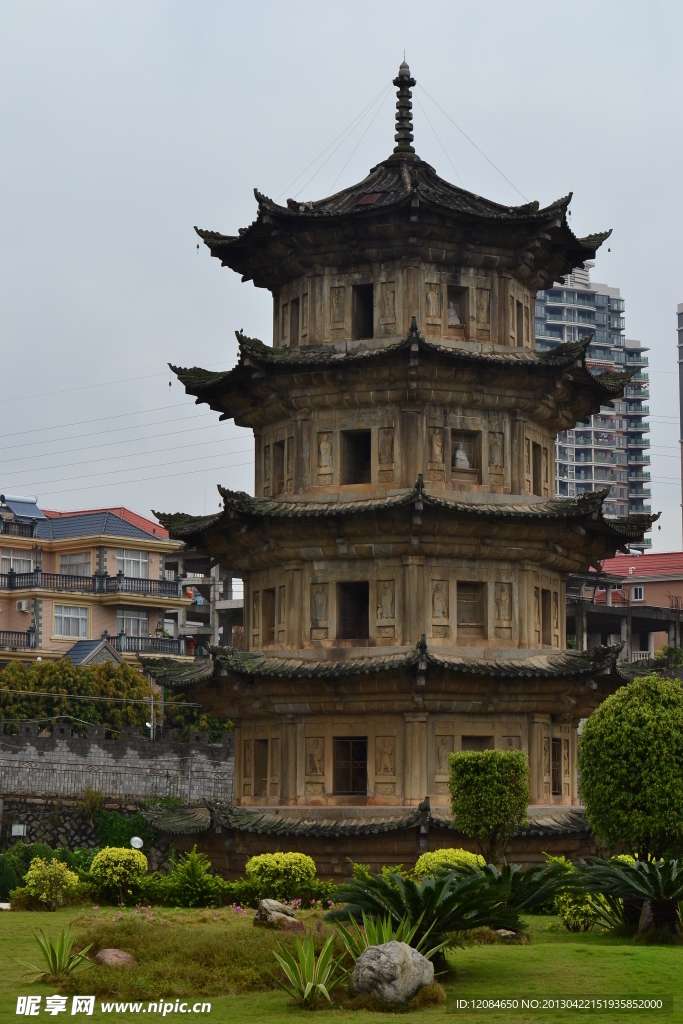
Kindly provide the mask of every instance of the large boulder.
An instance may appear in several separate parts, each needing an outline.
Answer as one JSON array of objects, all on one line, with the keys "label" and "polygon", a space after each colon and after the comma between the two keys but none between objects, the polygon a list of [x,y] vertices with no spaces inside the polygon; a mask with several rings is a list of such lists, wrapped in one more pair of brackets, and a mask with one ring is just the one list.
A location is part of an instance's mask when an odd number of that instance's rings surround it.
[{"label": "large boulder", "polygon": [[137,963],[131,954],[117,948],[106,948],[99,951],[94,958],[96,962],[106,966],[127,967],[137,966]]},{"label": "large boulder", "polygon": [[276,928],[281,928],[288,923],[296,922],[296,917],[291,907],[272,899],[264,899],[259,902],[259,906],[254,918],[254,925]]},{"label": "large boulder", "polygon": [[405,1004],[424,986],[431,986],[434,982],[434,965],[416,950],[404,942],[391,941],[380,946],[368,946],[358,958],[349,979],[349,991],[352,996],[366,994],[384,1003],[397,1004]]}]

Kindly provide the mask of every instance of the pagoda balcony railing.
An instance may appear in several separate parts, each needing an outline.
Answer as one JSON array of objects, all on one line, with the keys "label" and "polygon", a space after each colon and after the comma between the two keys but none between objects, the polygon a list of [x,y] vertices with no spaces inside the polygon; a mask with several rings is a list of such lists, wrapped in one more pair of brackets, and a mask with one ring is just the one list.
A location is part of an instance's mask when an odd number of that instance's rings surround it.
[{"label": "pagoda balcony railing", "polygon": [[35,629],[30,628],[26,631],[6,630],[0,630],[0,648],[21,649],[31,649],[35,648]]},{"label": "pagoda balcony railing", "polygon": [[97,574],[86,576],[47,572],[37,569],[31,572],[16,572],[12,570],[6,573],[0,573],[0,590],[14,590],[41,589],[62,592],[97,594],[132,594],[145,596],[169,598],[179,598],[181,594],[180,580],[148,579],[125,576],[122,572],[113,577],[106,574]]},{"label": "pagoda balcony railing", "polygon": [[114,637],[107,637],[108,641],[120,653],[156,654],[181,656],[185,655],[185,637],[172,638],[149,636],[132,636],[121,633]]},{"label": "pagoda balcony railing", "polygon": [[12,520],[5,519],[0,517],[0,535],[28,538],[35,538],[37,526],[35,522],[27,523],[16,522]]}]

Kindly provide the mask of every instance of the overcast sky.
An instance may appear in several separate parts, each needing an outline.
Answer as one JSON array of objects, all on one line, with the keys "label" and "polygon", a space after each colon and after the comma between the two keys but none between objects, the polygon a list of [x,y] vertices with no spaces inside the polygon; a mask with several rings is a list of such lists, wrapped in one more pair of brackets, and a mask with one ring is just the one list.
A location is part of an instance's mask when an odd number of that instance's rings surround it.
[{"label": "overcast sky", "polygon": [[[317,199],[358,181],[393,148],[394,78],[404,50],[419,85],[414,94],[415,148],[445,178],[507,205],[538,198],[542,206],[573,190],[571,226],[580,235],[612,227],[614,234],[598,257],[592,279],[619,287],[626,304],[626,333],[650,347],[653,509],[663,513],[653,548],[681,549],[680,475],[675,313],[683,298],[681,184],[682,152],[683,6],[677,2],[437,2],[204,2],[0,2],[0,347],[0,491],[37,495],[43,507],[64,509],[124,504],[140,512],[217,509],[216,483],[251,491],[254,483],[251,435],[196,405],[166,368],[167,363],[229,369],[236,359],[235,328],[270,341],[271,295],[245,283],[199,248],[193,225],[233,234],[255,217],[254,185],[271,197]],[[306,167],[376,99],[356,126],[305,172]],[[461,131],[432,103],[431,95]]]}]

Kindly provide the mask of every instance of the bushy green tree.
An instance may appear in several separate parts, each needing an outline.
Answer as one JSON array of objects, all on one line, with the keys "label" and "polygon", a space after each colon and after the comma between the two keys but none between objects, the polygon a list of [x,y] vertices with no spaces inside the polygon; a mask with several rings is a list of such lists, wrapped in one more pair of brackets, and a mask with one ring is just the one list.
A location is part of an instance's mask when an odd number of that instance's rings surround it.
[{"label": "bushy green tree", "polygon": [[251,858],[246,862],[245,871],[248,880],[255,885],[259,893],[259,898],[290,899],[300,897],[303,893],[307,894],[314,883],[316,867],[314,860],[305,854],[294,852],[279,852],[258,855]]},{"label": "bushy green tree", "polygon": [[54,911],[70,896],[75,895],[78,888],[79,879],[77,874],[69,869],[66,864],[54,858],[48,862],[37,856],[32,862],[24,878],[24,889],[29,896],[36,897],[49,911]]},{"label": "bushy green tree", "polygon": [[456,829],[475,840],[487,863],[498,863],[506,844],[514,835],[518,827],[526,823],[526,815],[529,798],[529,771],[526,756],[520,751],[485,750],[480,752],[469,751],[449,754],[450,774],[449,785],[452,813]]},{"label": "bushy green tree", "polygon": [[117,894],[121,904],[125,903],[126,896],[131,893],[132,889],[147,871],[148,862],[146,857],[141,851],[129,848],[107,847],[99,852],[93,859],[90,869],[90,876],[104,894]]},{"label": "bushy green tree", "polygon": [[589,718],[580,737],[578,765],[580,789],[590,827],[602,848],[622,846],[646,862],[649,854],[657,858],[683,845],[683,687],[680,682],[652,674],[634,680],[607,698]]},{"label": "bushy green tree", "polygon": [[485,863],[484,857],[461,848],[446,848],[424,853],[418,859],[415,865],[414,874],[417,879],[427,875],[433,876],[440,870],[446,869],[450,866],[457,866],[466,865],[483,867]]}]

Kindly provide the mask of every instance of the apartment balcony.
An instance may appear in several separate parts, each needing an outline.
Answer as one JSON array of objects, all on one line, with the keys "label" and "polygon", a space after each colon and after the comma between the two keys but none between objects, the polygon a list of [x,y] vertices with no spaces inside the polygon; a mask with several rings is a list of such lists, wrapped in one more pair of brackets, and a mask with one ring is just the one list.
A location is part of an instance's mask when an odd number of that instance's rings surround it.
[{"label": "apartment balcony", "polygon": [[32,538],[36,536],[36,523],[22,523],[0,517],[0,535],[27,538]]},{"label": "apartment balcony", "polygon": [[92,576],[81,576],[47,572],[37,569],[32,572],[20,573],[11,570],[7,573],[0,573],[0,590],[42,590],[65,593],[107,595],[122,594],[177,599],[181,597],[181,584],[179,580],[157,579],[146,579],[124,576],[122,572],[114,576],[96,574]]},{"label": "apartment balcony", "polygon": [[629,485],[629,499],[647,498],[651,498],[651,490],[648,488],[640,489],[633,489]]},{"label": "apartment balcony", "polygon": [[35,630],[31,628],[26,631],[4,630],[0,630],[0,649],[31,649],[35,648]]},{"label": "apartment balcony", "polygon": [[637,471],[629,470],[628,481],[648,481],[651,479],[651,475],[649,472],[641,471]]},{"label": "apartment balcony", "polygon": [[172,656],[185,656],[185,637],[171,638],[148,636],[132,636],[124,634],[120,634],[115,637],[106,637],[111,645],[120,653],[153,654]]}]

